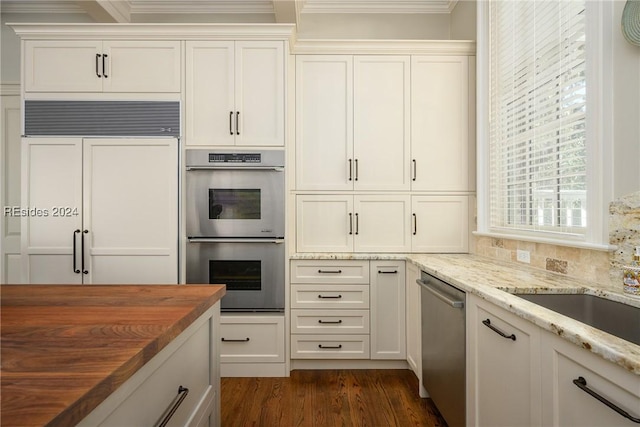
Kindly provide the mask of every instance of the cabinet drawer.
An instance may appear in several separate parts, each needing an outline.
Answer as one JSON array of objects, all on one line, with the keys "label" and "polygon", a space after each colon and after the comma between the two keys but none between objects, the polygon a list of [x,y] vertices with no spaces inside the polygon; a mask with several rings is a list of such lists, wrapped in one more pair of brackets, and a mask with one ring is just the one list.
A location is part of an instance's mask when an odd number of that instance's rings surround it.
[{"label": "cabinet drawer", "polygon": [[291,340],[291,357],[294,359],[369,359],[370,355],[369,339],[369,335],[292,335]]},{"label": "cabinet drawer", "polygon": [[336,308],[353,309],[365,309],[369,308],[369,285],[350,285],[346,286],[342,285],[301,285],[293,284],[291,287],[291,308],[313,308],[332,309]]},{"label": "cabinet drawer", "polygon": [[218,398],[216,391],[217,385],[213,377],[216,369],[213,365],[216,359],[212,351],[213,325],[212,311],[187,329],[145,365],[87,416],[78,426],[95,426],[108,427],[155,425],[164,415],[165,411],[177,402],[179,395],[184,394],[178,392],[180,385],[188,389],[186,396],[166,426],[186,426],[196,422],[214,407],[213,400]]},{"label": "cabinet drawer", "polygon": [[284,362],[284,317],[274,316],[222,316],[221,321],[221,346],[220,357],[221,363],[230,362],[237,363]]},{"label": "cabinet drawer", "polygon": [[369,261],[320,260],[294,260],[291,264],[291,283],[319,283],[354,284],[369,284]]},{"label": "cabinet drawer", "polygon": [[291,332],[295,334],[299,333],[314,334],[365,334],[369,333],[369,310],[291,310],[291,315],[292,321],[291,328]]}]

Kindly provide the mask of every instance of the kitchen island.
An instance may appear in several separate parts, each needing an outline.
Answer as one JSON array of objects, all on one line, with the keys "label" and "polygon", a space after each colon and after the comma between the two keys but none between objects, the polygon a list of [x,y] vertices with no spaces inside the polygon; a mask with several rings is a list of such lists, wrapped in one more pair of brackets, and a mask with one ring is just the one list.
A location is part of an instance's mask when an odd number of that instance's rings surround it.
[{"label": "kitchen island", "polygon": [[[6,285],[1,287],[1,401],[0,424],[10,426],[72,426],[84,421],[116,423],[119,417],[152,417],[152,424],[162,419],[164,410],[178,400],[185,400],[180,409],[186,416],[216,414],[219,395],[218,349],[214,338],[219,323],[219,301],[225,293],[224,285],[106,285],[102,286],[28,285]],[[158,381],[187,381],[195,377],[203,384],[178,384],[192,389],[188,399],[175,397],[179,385],[167,384],[170,389],[156,390]],[[134,415],[127,413],[127,402],[143,397],[148,402]],[[200,349],[202,354],[185,354],[187,349]],[[206,372],[205,379],[199,378],[201,371]],[[147,415],[148,410],[158,411]],[[148,408],[157,402],[157,407]]]}]

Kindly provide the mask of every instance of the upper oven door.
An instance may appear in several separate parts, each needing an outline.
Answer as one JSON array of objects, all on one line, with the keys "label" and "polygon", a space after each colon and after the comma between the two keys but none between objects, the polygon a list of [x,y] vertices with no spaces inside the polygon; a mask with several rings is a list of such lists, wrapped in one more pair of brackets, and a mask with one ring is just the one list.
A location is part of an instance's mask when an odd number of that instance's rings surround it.
[{"label": "upper oven door", "polygon": [[192,168],[187,171],[186,180],[186,225],[187,237],[223,237],[280,238],[284,236],[284,188],[285,184],[284,169],[276,167],[267,168],[238,166],[240,167],[204,168]]}]

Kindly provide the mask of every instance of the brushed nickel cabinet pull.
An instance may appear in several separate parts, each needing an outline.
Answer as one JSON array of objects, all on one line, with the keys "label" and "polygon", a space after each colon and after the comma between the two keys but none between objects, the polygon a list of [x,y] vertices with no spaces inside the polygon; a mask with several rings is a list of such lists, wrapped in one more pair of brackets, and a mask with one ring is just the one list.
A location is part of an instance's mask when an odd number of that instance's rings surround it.
[{"label": "brushed nickel cabinet pull", "polygon": [[169,409],[165,413],[162,419],[158,425],[157,423],[157,427],[165,427],[182,403],[189,393],[189,389],[184,387],[180,385],[178,389],[177,399]]}]

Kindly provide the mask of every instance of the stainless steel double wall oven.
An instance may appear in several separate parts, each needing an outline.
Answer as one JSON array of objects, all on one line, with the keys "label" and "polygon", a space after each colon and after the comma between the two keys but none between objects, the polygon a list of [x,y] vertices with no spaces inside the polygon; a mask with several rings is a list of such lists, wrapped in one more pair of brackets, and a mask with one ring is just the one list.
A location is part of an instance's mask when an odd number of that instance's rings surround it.
[{"label": "stainless steel double wall oven", "polygon": [[285,193],[284,150],[216,151],[201,149],[186,150],[186,230],[188,240],[186,254],[186,283],[227,284],[227,293],[220,306],[223,311],[284,311],[285,269]]}]

